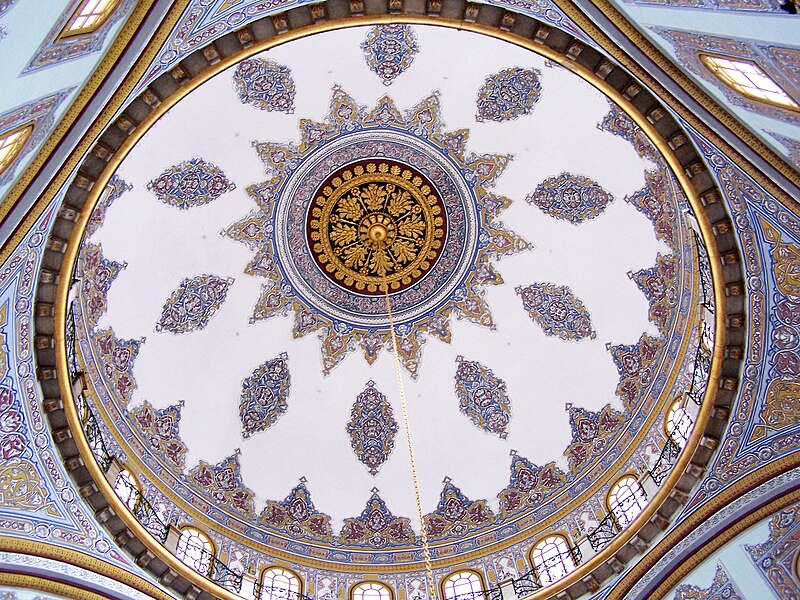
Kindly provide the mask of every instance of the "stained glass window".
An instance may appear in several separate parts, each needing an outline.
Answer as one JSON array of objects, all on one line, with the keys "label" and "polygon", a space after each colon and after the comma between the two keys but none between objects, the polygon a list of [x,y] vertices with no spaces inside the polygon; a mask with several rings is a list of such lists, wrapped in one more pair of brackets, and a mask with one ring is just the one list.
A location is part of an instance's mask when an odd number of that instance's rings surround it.
[{"label": "stained glass window", "polygon": [[4,172],[13,162],[19,154],[32,133],[34,128],[33,122],[27,124],[0,135],[0,174]]},{"label": "stained glass window", "polygon": [[694,421],[692,417],[683,406],[681,400],[676,400],[671,407],[668,414],[666,422],[666,431],[669,437],[683,448],[690,437]]},{"label": "stained glass window", "polygon": [[115,10],[121,0],[84,0],[75,12],[61,33],[61,37],[66,37],[91,33],[103,25]]},{"label": "stained glass window", "polygon": [[374,582],[364,582],[355,586],[352,591],[352,600],[392,600],[392,596],[388,587],[382,583]]},{"label": "stained glass window", "polygon": [[263,572],[262,577],[261,592],[259,598],[261,600],[297,600],[301,592],[301,583],[299,577],[291,571],[278,567],[272,567]]},{"label": "stained glass window", "polygon": [[701,54],[701,61],[724,83],[736,91],[750,98],[785,108],[800,110],[800,106],[766,73],[754,61],[705,54]]},{"label": "stained glass window", "polygon": [[116,494],[125,504],[129,510],[133,511],[141,495],[138,483],[133,475],[128,471],[124,469],[118,473],[114,486],[114,490]]}]

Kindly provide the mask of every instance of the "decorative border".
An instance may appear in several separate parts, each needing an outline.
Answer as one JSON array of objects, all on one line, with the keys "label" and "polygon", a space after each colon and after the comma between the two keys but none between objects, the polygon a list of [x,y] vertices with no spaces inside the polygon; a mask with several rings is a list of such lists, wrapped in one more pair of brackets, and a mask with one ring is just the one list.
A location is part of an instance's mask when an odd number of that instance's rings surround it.
[{"label": "decorative border", "polygon": [[[23,540],[16,538],[0,536],[0,552],[9,552],[56,561],[93,572],[97,574],[114,580],[141,592],[156,600],[174,600],[173,597],[151,583],[125,569],[112,565],[107,562],[67,548],[33,540]],[[0,582],[5,583],[6,573],[0,571]]]}]

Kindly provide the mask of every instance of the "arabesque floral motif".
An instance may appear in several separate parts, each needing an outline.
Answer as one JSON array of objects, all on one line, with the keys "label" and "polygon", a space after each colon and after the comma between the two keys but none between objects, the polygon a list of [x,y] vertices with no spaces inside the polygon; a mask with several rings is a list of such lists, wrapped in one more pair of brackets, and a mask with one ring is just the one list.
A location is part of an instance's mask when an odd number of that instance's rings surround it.
[{"label": "arabesque floral motif", "polygon": [[616,394],[622,398],[623,403],[626,408],[631,408],[640,397],[642,392],[652,381],[654,363],[664,343],[664,338],[660,337],[655,338],[643,333],[638,342],[632,345],[619,345],[610,347],[610,352],[620,374],[620,382],[617,387]]},{"label": "arabesque floral motif", "polygon": [[515,452],[512,451],[511,472],[509,485],[497,495],[500,501],[500,510],[503,517],[535,507],[552,491],[564,485],[567,481],[567,475],[557,466],[555,462],[551,462],[541,467],[535,465]]},{"label": "arabesque floral motif", "polygon": [[359,517],[351,518],[346,518],[338,540],[343,545],[351,547],[358,546],[380,549],[393,546],[414,544],[415,536],[408,519],[394,516],[380,497],[376,489]]},{"label": "arabesque floral motif", "polygon": [[555,219],[568,220],[574,225],[578,225],[588,220],[598,217],[614,199],[612,195],[601,187],[598,183],[586,176],[563,172],[558,175],[545,180],[525,199],[528,203],[534,205]]},{"label": "arabesque floral motif", "polygon": [[24,511],[36,511],[46,507],[48,503],[49,493],[33,462],[22,458],[3,459],[0,465],[0,506],[6,509],[16,509]]},{"label": "arabesque floral motif", "polygon": [[248,517],[254,516],[254,493],[249,489],[245,487],[242,481],[237,450],[235,454],[226,458],[217,465],[212,465],[201,460],[197,466],[190,470],[187,476],[188,481],[199,486],[217,505],[230,508]]},{"label": "arabesque floral motif", "polygon": [[654,225],[656,238],[663,241],[673,250],[678,251],[676,209],[672,199],[672,193],[682,196],[682,192],[665,165],[654,170],[645,171],[646,182],[644,187],[630,196],[626,196],[625,200],[642,212]]},{"label": "arabesque floral motif", "polygon": [[283,501],[279,502],[269,500],[260,516],[260,522],[277,530],[286,533],[295,538],[304,538],[332,542],[333,538],[329,516],[319,512],[315,508],[304,479],[297,485]]},{"label": "arabesque floral motif", "polygon": [[664,255],[658,253],[655,267],[638,271],[632,274],[632,278],[645,295],[650,305],[649,318],[656,326],[662,334],[666,335],[678,302],[678,284],[677,277],[678,261],[675,254]]},{"label": "arabesque floral motif", "polygon": [[25,454],[27,449],[26,436],[26,430],[21,406],[14,390],[6,385],[1,385],[0,390],[0,457],[4,461],[20,458]]},{"label": "arabesque floral motif", "polygon": [[[391,345],[387,324],[376,324],[386,319],[385,300],[379,295],[372,297],[344,293],[342,287],[316,267],[305,242],[307,227],[306,213],[297,208],[315,199],[316,189],[335,171],[381,153],[412,165],[432,181],[437,181],[437,192],[448,214],[446,242],[424,281],[391,295],[393,311],[412,313],[397,330],[400,362],[414,377],[418,372],[421,350],[429,334],[450,343],[449,319],[452,315],[492,329],[495,323],[484,297],[483,286],[503,283],[489,261],[529,249],[529,244],[496,221],[497,216],[510,205],[510,200],[487,192],[509,163],[510,157],[502,155],[464,155],[467,131],[444,132],[438,95],[429,96],[402,115],[387,95],[369,113],[340,88],[334,87],[329,114],[324,122],[300,120],[301,142],[299,146],[267,142],[254,144],[257,152],[274,177],[247,189],[259,208],[226,229],[228,237],[244,243],[257,253],[244,272],[266,279],[252,316],[253,322],[295,312],[293,335],[299,338],[314,332],[322,339],[322,372],[327,373],[359,346],[369,364],[375,361],[381,348]],[[447,170],[450,163],[461,165],[456,176]],[[461,255],[470,256],[471,263],[458,263]],[[367,315],[372,321],[360,321],[352,315]],[[313,305],[303,298],[314,297]],[[273,226],[278,218],[283,225]]]},{"label": "arabesque floral motif", "polygon": [[478,93],[476,118],[477,122],[490,121],[502,122],[515,119],[523,115],[529,114],[540,97],[542,89],[541,82],[541,72],[537,69],[526,69],[519,67],[512,67],[488,76]]},{"label": "arabesque floral motif", "polygon": [[87,243],[82,247],[83,270],[84,274],[81,286],[85,308],[85,317],[89,328],[94,328],[102,315],[106,312],[108,307],[107,295],[113,281],[126,266],[126,262],[121,264],[104,258],[101,245]]},{"label": "arabesque floral motif", "polygon": [[743,600],[741,593],[735,585],[721,562],[717,562],[715,575],[711,586],[703,588],[690,584],[683,584],[676,587],[675,592],[674,600]]},{"label": "arabesque floral motif", "polygon": [[95,232],[101,228],[104,222],[106,214],[110,206],[122,195],[132,189],[132,185],[124,181],[115,173],[111,178],[105,190],[97,204],[90,214],[83,237],[88,238]]},{"label": "arabesque floral motif", "polygon": [[472,532],[482,529],[494,523],[496,517],[487,504],[486,500],[471,501],[462,493],[460,489],[451,483],[450,479],[446,477],[436,510],[432,513],[425,515],[423,519],[428,538],[432,541],[461,538]]},{"label": "arabesque floral motif", "polygon": [[370,69],[378,75],[386,86],[390,85],[401,74],[409,68],[419,50],[419,46],[416,35],[411,26],[403,24],[388,24],[374,26],[369,32],[365,40],[361,45],[366,62]]},{"label": "arabesque floral motif", "polygon": [[203,205],[215,200],[225,193],[235,189],[235,184],[230,182],[219,167],[200,158],[195,157],[187,161],[171,166],[147,184],[147,188],[163,203],[184,210]]},{"label": "arabesque floral motif", "polygon": [[250,376],[243,381],[239,409],[239,413],[242,426],[242,435],[247,438],[272,426],[288,408],[287,400],[290,390],[290,376],[288,366],[288,357],[286,353],[281,354],[257,367]]},{"label": "arabesque floral motif", "polygon": [[125,407],[128,403],[137,385],[132,373],[133,365],[140,347],[144,340],[121,340],[117,338],[111,327],[93,333],[94,346],[99,352],[98,360],[102,366],[103,373],[108,383],[113,389]]},{"label": "arabesque floral motif", "polygon": [[622,110],[614,103],[609,101],[610,108],[608,113],[602,122],[597,125],[597,128],[602,131],[607,131],[622,138],[631,143],[639,156],[643,158],[647,159],[656,164],[662,163],[663,159],[653,144],[636,123],[632,120],[630,116]]},{"label": "arabesque floral motif", "polygon": [[576,297],[570,288],[549,283],[535,283],[524,287],[520,286],[514,288],[522,300],[523,306],[533,321],[541,327],[545,335],[557,337],[563,340],[579,341],[586,338],[595,339],[597,334],[592,327],[590,314],[581,300]]},{"label": "arabesque floral motif", "polygon": [[351,446],[359,461],[367,467],[371,475],[376,475],[382,465],[389,457],[394,447],[394,441],[398,427],[393,415],[393,410],[386,398],[375,386],[374,381],[368,381],[364,391],[360,393],[351,409],[351,417],[346,429],[351,441]]},{"label": "arabesque floral motif", "polygon": [[773,294],[773,304],[775,308],[770,318],[772,325],[771,339],[777,352],[772,355],[770,362],[770,381],[760,415],[765,426],[776,430],[797,425],[800,414],[800,250],[796,244],[783,240],[780,231],[762,217],[759,221],[766,240],[771,244],[770,253],[772,260],[772,269],[777,287]]},{"label": "arabesque floral motif", "polygon": [[290,68],[267,59],[259,58],[250,58],[239,62],[233,77],[234,87],[241,103],[251,105],[265,111],[283,112],[289,114],[293,112],[294,107],[295,87]]},{"label": "arabesque floral motif", "polygon": [[775,593],[776,598],[800,598],[800,583],[795,576],[797,561],[800,556],[800,504],[790,506],[771,517],[769,524],[769,536],[767,540],[759,544],[746,544],[744,548],[748,554],[751,561],[769,583]]},{"label": "arabesque floral motif", "polygon": [[457,367],[455,377],[455,389],[459,404],[460,411],[468,417],[476,427],[487,433],[495,434],[503,440],[507,437],[509,424],[511,417],[511,402],[508,396],[505,382],[495,376],[492,370],[479,362],[466,360],[459,355],[456,359]]},{"label": "arabesque floral motif", "polygon": [[204,329],[225,301],[229,287],[234,282],[234,278],[222,278],[215,275],[204,274],[190,278],[185,278],[173,292],[164,304],[159,320],[155,327],[156,331],[168,331],[175,334],[187,333]]},{"label": "arabesque floral motif", "polygon": [[146,401],[130,412],[131,420],[139,429],[149,446],[151,451],[160,456],[180,470],[184,469],[187,447],[180,438],[178,429],[183,401],[176,405],[169,406],[163,409],[155,410],[149,402]]},{"label": "arabesque floral motif", "polygon": [[625,416],[611,407],[611,405],[607,405],[597,412],[593,412],[579,407],[570,406],[569,411],[572,434],[572,442],[564,453],[568,460],[571,472],[577,473],[588,464],[591,459],[604,453],[612,439],[625,423]]}]

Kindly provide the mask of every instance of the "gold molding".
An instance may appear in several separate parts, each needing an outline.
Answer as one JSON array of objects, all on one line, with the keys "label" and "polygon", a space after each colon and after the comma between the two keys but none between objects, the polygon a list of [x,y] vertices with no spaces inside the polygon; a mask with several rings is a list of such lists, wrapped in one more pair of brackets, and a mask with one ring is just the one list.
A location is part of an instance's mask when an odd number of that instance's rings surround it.
[{"label": "gold molding", "polygon": [[58,595],[59,597],[66,598],[73,600],[108,600],[108,596],[82,588],[76,585],[51,579],[38,575],[37,576],[19,573],[5,572],[0,571],[0,585],[17,588],[26,588],[34,591]]},{"label": "gold molding", "polygon": [[[717,148],[789,210],[800,216],[800,206],[796,199],[773,181],[676,98],[645,69],[622,49],[603,31],[571,0],[554,0],[555,4],[581,29],[604,50],[648,87],[655,96],[714,144]],[[606,16],[632,44],[636,46],[652,60],[680,87],[789,181],[800,188],[800,174],[736,118],[728,112],[669,59],[634,26],[607,0],[587,0]]]},{"label": "gold molding", "polygon": [[790,493],[778,498],[767,505],[758,509],[725,529],[712,539],[706,542],[679,566],[652,594],[652,598],[662,598],[690,572],[697,567],[712,554],[734,538],[762,520],[800,500],[800,490],[795,490]]},{"label": "gold molding", "polygon": [[[154,539],[135,518],[116,495],[96,461],[82,432],[69,383],[64,338],[67,299],[71,270],[77,258],[83,231],[93,208],[110,178],[126,155],[148,129],[183,97],[212,77],[248,56],[302,37],[337,29],[384,23],[401,23],[431,25],[470,31],[503,40],[555,61],[592,85],[611,99],[630,116],[662,154],[694,210],[703,238],[707,245],[715,291],[715,343],[707,390],[691,436],[671,473],[640,515],[604,549],[561,580],[529,596],[530,600],[549,598],[585,577],[633,538],[661,506],[685,472],[705,430],[720,382],[726,331],[726,299],[720,259],[711,226],[688,176],[672,151],[645,117],[620,93],[590,70],[547,47],[506,31],[472,22],[419,15],[400,15],[350,17],[302,27],[262,41],[217,63],[186,83],[175,93],[163,101],[139,125],[114,155],[95,184],[73,231],[65,253],[57,295],[54,333],[59,384],[69,426],[75,432],[74,439],[92,477],[115,512],[144,544],[171,568],[197,586],[228,600],[236,600],[236,596],[192,571]],[[335,565],[341,572],[408,572],[412,566]],[[459,564],[498,549],[493,545],[454,559],[438,561],[435,566]],[[290,554],[289,560],[323,568],[331,568],[331,562],[308,559],[302,561]],[[531,536],[527,532],[523,532],[502,544],[502,548]],[[596,491],[607,482],[599,481],[590,486],[588,493]],[[272,547],[270,551],[277,559],[282,553]]]},{"label": "gold molding", "polygon": [[[710,518],[716,513],[745,494],[777,476],[792,469],[800,466],[800,453],[795,453],[771,463],[746,476],[721,492],[716,494],[706,503],[695,509],[689,517],[668,534],[639,561],[617,584],[608,596],[609,600],[625,600],[633,585],[677,544],[699,525]],[[725,543],[749,526],[740,524],[750,519],[749,515],[729,525],[713,539],[694,551],[691,557],[684,560],[662,583],[651,597],[660,599],[686,574]],[[796,501],[800,501],[800,488],[773,500],[768,506],[777,505],[781,502],[786,501],[778,510]],[[751,514],[762,512],[767,509],[763,507]],[[764,516],[757,518],[752,522],[760,520]]]},{"label": "gold molding", "polygon": [[[6,261],[61,189],[69,180],[72,173],[141,79],[191,0],[175,0],[153,36],[120,85],[92,124],[28,211],[3,244],[0,253],[0,265]],[[126,49],[129,43],[144,20],[155,0],[139,0],[105,55],[31,162],[0,203],[0,221],[6,218],[17,205],[19,200],[82,113]]]},{"label": "gold molding", "polygon": [[[111,564],[99,559],[65,547],[33,540],[4,536],[0,536],[0,551],[29,555],[54,560],[84,569],[118,581],[157,600],[174,600],[172,596],[167,594],[159,588],[127,570]],[[7,585],[18,585],[5,581],[8,573],[0,571],[0,583]],[[22,585],[21,587],[33,587],[33,589],[42,589],[37,587]],[[77,599],[85,598],[85,595],[77,595]],[[86,593],[85,589],[80,592]]]}]

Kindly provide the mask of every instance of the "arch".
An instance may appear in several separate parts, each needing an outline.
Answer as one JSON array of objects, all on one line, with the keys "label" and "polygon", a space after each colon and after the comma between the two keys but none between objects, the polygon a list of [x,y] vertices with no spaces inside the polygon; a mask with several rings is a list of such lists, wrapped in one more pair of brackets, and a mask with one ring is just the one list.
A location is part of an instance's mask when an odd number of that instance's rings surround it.
[{"label": "arch", "polygon": [[664,428],[667,436],[682,447],[688,442],[694,424],[694,420],[691,414],[685,409],[683,400],[679,398],[673,402],[668,411],[665,420]]},{"label": "arch", "polygon": [[385,584],[377,581],[365,581],[356,584],[351,588],[350,595],[350,600],[394,600],[394,595],[392,589]]},{"label": "arch", "polygon": [[571,546],[567,537],[560,534],[554,534],[546,537],[537,542],[530,551],[530,560],[538,583],[542,586],[548,586],[576,569],[577,565]]},{"label": "arch", "polygon": [[213,558],[216,552],[214,544],[209,536],[201,530],[191,526],[184,526],[182,530],[176,546],[175,555],[179,560],[201,575],[208,576],[212,568]]},{"label": "arch", "polygon": [[647,504],[647,495],[636,477],[629,474],[618,479],[611,487],[607,496],[607,504],[619,529],[624,529],[640,514]]},{"label": "arch", "polygon": [[259,591],[257,596],[258,600],[297,600],[302,595],[303,589],[303,583],[298,574],[287,568],[275,565],[264,568],[261,573]]},{"label": "arch", "polygon": [[485,594],[485,588],[482,575],[476,571],[472,570],[460,570],[449,575],[441,582],[442,596],[445,600],[468,600],[482,598]]},{"label": "arch", "polygon": [[699,54],[700,62],[718,79],[726,86],[741,95],[756,101],[787,110],[800,111],[800,105],[767,73],[754,61],[737,57],[701,52]]},{"label": "arch", "polygon": [[130,511],[133,512],[142,496],[141,491],[141,487],[136,478],[131,472],[124,468],[119,471],[114,482],[114,491],[117,495],[125,504]]},{"label": "arch", "polygon": [[65,25],[58,37],[60,39],[89,34],[97,30],[105,23],[118,7],[122,0],[83,0]]}]

